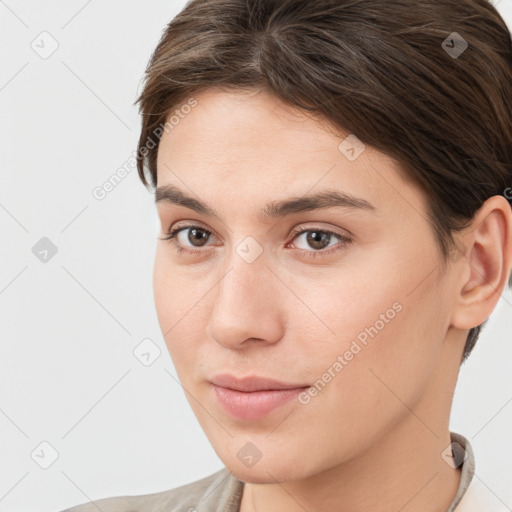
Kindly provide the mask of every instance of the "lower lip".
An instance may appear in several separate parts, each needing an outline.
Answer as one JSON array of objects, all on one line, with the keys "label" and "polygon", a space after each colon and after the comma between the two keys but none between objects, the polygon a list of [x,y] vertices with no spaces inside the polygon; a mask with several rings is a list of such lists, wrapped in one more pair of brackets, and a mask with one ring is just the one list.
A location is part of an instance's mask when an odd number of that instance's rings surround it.
[{"label": "lower lip", "polygon": [[260,419],[270,413],[271,411],[295,398],[308,387],[290,389],[258,391],[252,392],[243,392],[213,385],[214,391],[218,401],[225,412],[236,418],[247,421]]}]

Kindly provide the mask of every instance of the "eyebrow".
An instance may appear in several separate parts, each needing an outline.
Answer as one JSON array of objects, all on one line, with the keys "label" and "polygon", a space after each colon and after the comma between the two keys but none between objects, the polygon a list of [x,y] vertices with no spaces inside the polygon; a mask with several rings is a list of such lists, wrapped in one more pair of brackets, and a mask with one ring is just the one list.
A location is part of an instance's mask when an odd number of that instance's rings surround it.
[{"label": "eyebrow", "polygon": [[[364,199],[356,197],[346,193],[335,190],[326,190],[321,192],[300,197],[292,197],[288,199],[268,202],[261,211],[261,219],[280,218],[290,214],[307,212],[319,209],[324,209],[334,207],[340,207],[363,210],[373,213],[377,213],[377,208]],[[190,196],[174,185],[166,185],[157,188],[155,192],[155,203],[168,203],[182,206],[190,209],[196,212],[221,221],[221,217],[218,212],[201,201]]]}]

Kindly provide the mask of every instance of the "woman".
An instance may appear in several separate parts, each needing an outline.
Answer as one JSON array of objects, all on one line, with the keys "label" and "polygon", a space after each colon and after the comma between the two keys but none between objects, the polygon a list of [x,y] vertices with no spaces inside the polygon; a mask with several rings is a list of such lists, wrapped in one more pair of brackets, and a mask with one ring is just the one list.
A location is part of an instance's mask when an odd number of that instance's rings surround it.
[{"label": "woman", "polygon": [[216,511],[249,512],[342,511],[460,512],[509,509],[476,475],[472,447],[464,436],[449,430],[450,409],[460,364],[466,360],[507,283],[512,265],[512,48],[509,30],[495,8],[485,0],[420,1],[328,0],[192,0],[168,25],[147,67],[144,88],[138,100],[142,117],[138,169],[143,184],[153,187],[161,228],[154,265],[154,295],[160,326],[178,375],[194,412],[225,468],[189,485],[149,495],[110,498],[68,509],[72,511]]}]

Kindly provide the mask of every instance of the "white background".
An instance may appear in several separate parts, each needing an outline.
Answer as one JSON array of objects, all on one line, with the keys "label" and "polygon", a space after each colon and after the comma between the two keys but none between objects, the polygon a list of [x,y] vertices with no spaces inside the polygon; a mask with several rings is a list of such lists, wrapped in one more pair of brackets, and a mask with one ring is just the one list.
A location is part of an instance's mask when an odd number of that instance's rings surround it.
[{"label": "white background", "polygon": [[[1,402],[0,415],[0,512],[55,512],[76,504],[103,497],[144,494],[169,489],[209,475],[223,466],[198,424],[183,393],[161,335],[154,307],[151,278],[156,238],[156,214],[151,193],[142,186],[135,169],[101,201],[91,194],[134,154],[141,123],[133,103],[140,89],[144,68],[166,25],[184,5],[182,0],[145,2],[49,1],[0,1],[0,140],[2,183],[0,190],[0,217],[2,240],[0,275]],[[502,499],[512,506],[512,380],[512,297],[509,291],[502,297],[468,362],[462,368],[454,399],[451,429],[469,438],[476,455],[476,474]],[[133,349],[146,337],[161,349],[161,355],[148,368],[133,356]],[[31,251],[43,236],[49,238],[59,251],[44,264]],[[46,60],[31,48],[32,41],[51,49],[51,39],[37,39],[46,30],[59,46]],[[58,458],[45,470],[30,456],[43,463],[52,451],[38,445],[45,440],[58,452]],[[511,27],[512,23],[512,0],[500,0],[498,8]]]}]

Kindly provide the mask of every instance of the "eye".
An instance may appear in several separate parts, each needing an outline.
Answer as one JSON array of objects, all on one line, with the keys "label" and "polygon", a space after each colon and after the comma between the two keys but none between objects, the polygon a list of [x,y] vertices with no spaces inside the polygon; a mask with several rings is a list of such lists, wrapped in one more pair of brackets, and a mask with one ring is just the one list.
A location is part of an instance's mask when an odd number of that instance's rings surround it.
[{"label": "eye", "polygon": [[[205,252],[200,250],[198,251],[182,248],[183,245],[188,246],[182,242],[184,239],[190,242],[192,247],[203,247],[207,241],[212,232],[197,225],[189,225],[176,228],[168,232],[166,237],[160,238],[161,240],[170,241],[176,246],[178,253],[185,251],[191,253]],[[182,240],[179,239],[179,235],[184,232],[188,231],[188,235],[182,237]]]},{"label": "eye", "polygon": [[[324,256],[344,249],[352,240],[348,237],[332,231],[315,227],[304,229],[300,226],[293,232],[294,240],[301,239],[313,249],[313,250],[299,248],[300,252],[308,257],[315,257]],[[330,244],[334,241],[338,240],[338,243]],[[328,247],[330,249],[323,250]]]}]

